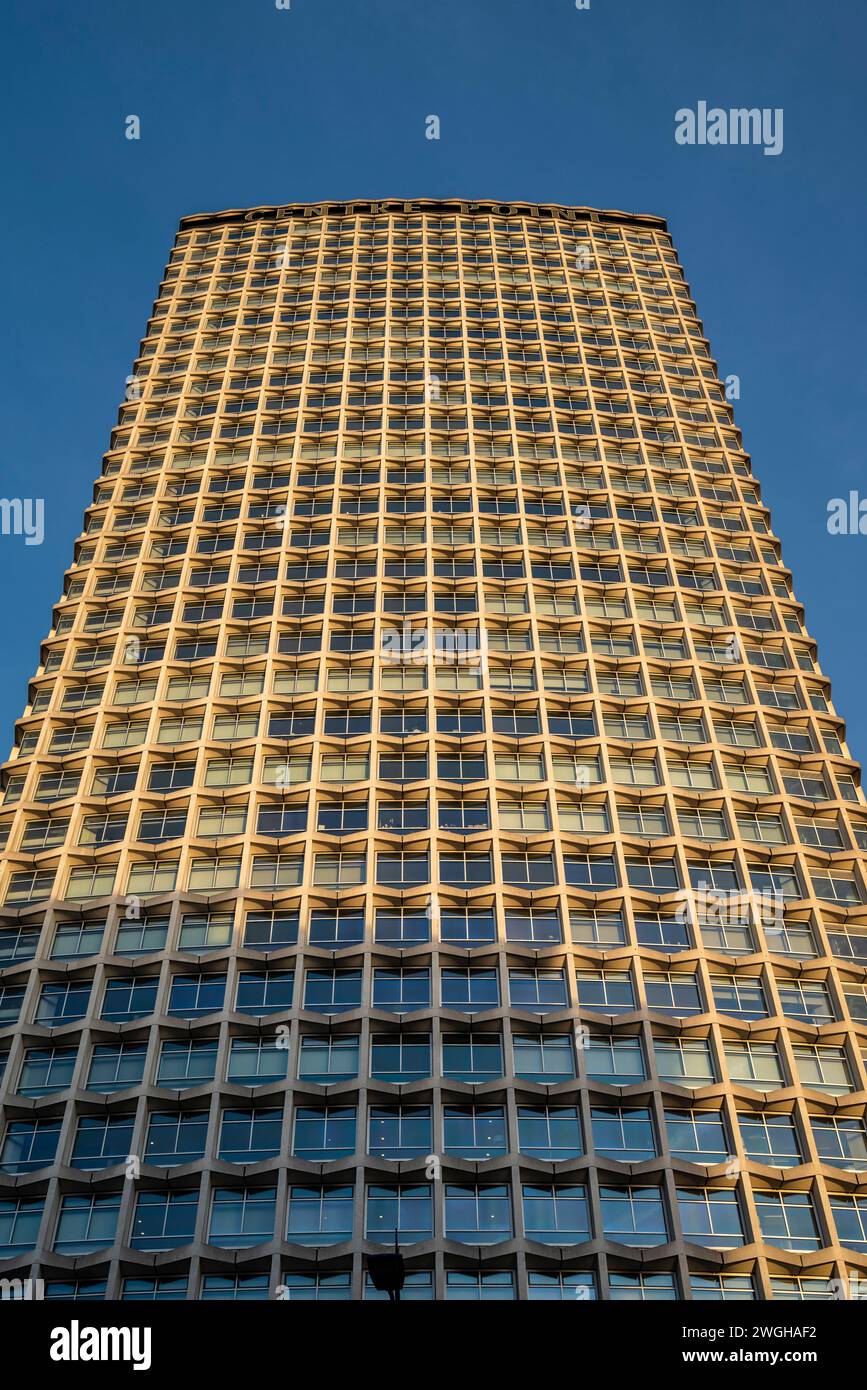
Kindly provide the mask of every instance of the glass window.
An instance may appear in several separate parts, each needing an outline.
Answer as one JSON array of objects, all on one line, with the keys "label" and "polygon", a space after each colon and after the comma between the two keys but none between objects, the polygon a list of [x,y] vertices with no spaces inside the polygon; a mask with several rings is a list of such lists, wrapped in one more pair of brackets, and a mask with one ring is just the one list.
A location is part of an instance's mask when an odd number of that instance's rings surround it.
[{"label": "glass window", "polygon": [[328,1085],[355,1078],[358,1074],[359,1062],[359,1039],[357,1035],[304,1034],[300,1040],[298,1071],[298,1079],[322,1085]]},{"label": "glass window", "polygon": [[368,1124],[368,1153],[376,1157],[397,1161],[417,1159],[429,1155],[433,1149],[431,1107],[423,1105],[370,1105]]},{"label": "glass window", "polygon": [[805,1191],[788,1192],[758,1189],[754,1188],[753,1194],[762,1235],[768,1243],[786,1249],[798,1251],[810,1251],[819,1249],[822,1243],[810,1193]]},{"label": "glass window", "polygon": [[402,1185],[370,1184],[367,1189],[366,1220],[366,1239],[392,1245],[396,1237],[399,1244],[409,1244],[433,1238],[433,1215],[432,1192],[428,1184]]},{"label": "glass window", "polygon": [[591,1118],[594,1148],[599,1155],[623,1162],[640,1162],[657,1156],[657,1145],[651,1111],[647,1108],[612,1108],[596,1106],[591,1109]]},{"label": "glass window", "polygon": [[677,1190],[681,1222],[685,1239],[716,1249],[732,1248],[742,1244],[744,1239],[737,1194],[734,1188],[683,1188]]},{"label": "glass window", "polygon": [[635,1084],[646,1079],[647,1075],[642,1045],[639,1037],[634,1035],[592,1034],[586,1036],[584,1050],[588,1079],[606,1084],[621,1086]]},{"label": "glass window", "polygon": [[594,1274],[589,1271],[570,1272],[565,1270],[556,1272],[528,1270],[528,1288],[527,1297],[529,1301],[568,1301],[596,1299],[597,1295]]},{"label": "glass window", "polygon": [[505,1110],[503,1106],[450,1106],[444,1106],[444,1151],[452,1156],[474,1161],[483,1161],[507,1152],[508,1144]]},{"label": "glass window", "polygon": [[724,1119],[721,1110],[665,1109],[665,1119],[669,1144],[673,1157],[696,1163],[716,1164],[726,1160],[732,1151],[727,1139]]},{"label": "glass window", "polygon": [[537,1185],[524,1183],[523,1188],[523,1219],[526,1238],[540,1243],[556,1245],[576,1244],[591,1238],[589,1211],[585,1187],[578,1185]]},{"label": "glass window", "polygon": [[84,1254],[113,1245],[121,1201],[121,1193],[111,1193],[95,1194],[67,1194],[62,1198],[53,1248],[59,1253],[71,1255]]},{"label": "glass window", "polygon": [[198,1188],[173,1190],[149,1190],[138,1192],[130,1236],[130,1244],[137,1249],[156,1252],[189,1243],[194,1237],[198,1203]]},{"label": "glass window", "polygon": [[276,1188],[230,1188],[216,1187],[213,1194],[208,1235],[209,1243],[229,1249],[245,1248],[271,1240],[273,1236],[276,1211]]},{"label": "glass window", "polygon": [[289,1191],[287,1238],[289,1242],[305,1246],[314,1246],[338,1244],[352,1237],[355,1192],[352,1186],[310,1186],[292,1185]]},{"label": "glass window", "polygon": [[263,1108],[250,1109],[230,1108],[222,1111],[218,1155],[227,1162],[240,1163],[254,1163],[279,1155],[281,1148],[283,1111],[279,1108]]},{"label": "glass window", "polygon": [[512,1235],[512,1225],[510,1191],[508,1184],[493,1184],[467,1185],[447,1184],[445,1190],[445,1234],[448,1239],[475,1245],[488,1244],[510,1239]]},{"label": "glass window", "polygon": [[93,1170],[125,1162],[131,1151],[134,1122],[134,1115],[105,1116],[101,1115],[81,1115],[78,1120],[70,1163],[76,1168]]},{"label": "glass window", "polygon": [[600,1186],[600,1202],[605,1238],[624,1244],[641,1247],[666,1243],[669,1238],[662,1189],[656,1186],[633,1185],[625,1187]]},{"label": "glass window", "polygon": [[[295,1156],[314,1162],[325,1162],[349,1156],[355,1152],[356,1110],[354,1106],[329,1106],[297,1105],[295,1110],[292,1151]],[[275,1136],[279,1149],[279,1132]]]},{"label": "glass window", "polygon": [[[462,1271],[448,1270],[446,1274],[446,1284],[445,1293],[446,1301],[511,1301],[515,1299],[515,1277],[511,1271]],[[402,1291],[401,1298],[405,1297]]]},{"label": "glass window", "polygon": [[208,1124],[208,1110],[171,1111],[153,1111],[150,1115],[145,1146],[144,1163],[167,1167],[195,1161],[205,1155]]},{"label": "glass window", "polygon": [[28,1173],[50,1165],[54,1160],[61,1127],[61,1119],[45,1119],[39,1120],[9,1120],[0,1152],[0,1171],[14,1175]]},{"label": "glass window", "polygon": [[430,1077],[432,1073],[432,1048],[430,1034],[402,1033],[382,1033],[371,1036],[370,1074],[373,1079],[400,1084]]}]

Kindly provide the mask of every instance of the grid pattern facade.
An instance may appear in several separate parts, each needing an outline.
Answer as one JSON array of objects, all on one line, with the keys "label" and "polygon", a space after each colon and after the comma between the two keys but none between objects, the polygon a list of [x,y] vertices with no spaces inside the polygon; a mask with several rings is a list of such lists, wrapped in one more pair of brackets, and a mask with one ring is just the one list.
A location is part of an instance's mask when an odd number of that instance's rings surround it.
[{"label": "grid pattern facade", "polygon": [[423,201],[284,206],[183,219],[2,776],[0,918],[0,1279],[40,1278],[47,1298],[370,1298],[366,1257],[400,1239],[409,1272],[405,1298],[855,1298],[866,1286],[867,815],[859,776],[664,220],[574,207]]}]

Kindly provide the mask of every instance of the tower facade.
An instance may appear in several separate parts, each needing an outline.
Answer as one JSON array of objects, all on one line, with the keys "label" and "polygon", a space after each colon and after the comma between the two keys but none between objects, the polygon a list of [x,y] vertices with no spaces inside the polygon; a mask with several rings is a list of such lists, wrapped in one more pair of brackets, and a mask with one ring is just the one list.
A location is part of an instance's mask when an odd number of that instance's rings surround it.
[{"label": "tower facade", "polygon": [[857,1297],[867,1292],[867,814],[858,774],[738,429],[663,219],[572,207],[417,200],[293,205],[183,218],[2,776],[0,916],[0,1282],[8,1297],[32,1280],[45,1298],[376,1298],[366,1260],[399,1240],[407,1268],[404,1296],[421,1299],[728,1299]]}]

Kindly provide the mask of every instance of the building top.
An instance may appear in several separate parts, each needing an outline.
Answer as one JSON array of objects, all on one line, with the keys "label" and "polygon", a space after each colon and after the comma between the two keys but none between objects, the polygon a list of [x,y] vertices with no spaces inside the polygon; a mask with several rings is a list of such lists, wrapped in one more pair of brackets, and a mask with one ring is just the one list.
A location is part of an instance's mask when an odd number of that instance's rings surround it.
[{"label": "building top", "polygon": [[244,222],[254,222],[265,218],[282,217],[313,217],[325,215],[402,213],[407,214],[427,212],[460,214],[489,213],[505,216],[530,216],[546,219],[555,216],[572,220],[635,225],[668,232],[666,219],[655,215],[550,203],[519,202],[501,202],[489,199],[444,199],[414,198],[410,199],[370,199],[328,200],[307,203],[301,202],[191,214],[181,218],[180,229]]}]

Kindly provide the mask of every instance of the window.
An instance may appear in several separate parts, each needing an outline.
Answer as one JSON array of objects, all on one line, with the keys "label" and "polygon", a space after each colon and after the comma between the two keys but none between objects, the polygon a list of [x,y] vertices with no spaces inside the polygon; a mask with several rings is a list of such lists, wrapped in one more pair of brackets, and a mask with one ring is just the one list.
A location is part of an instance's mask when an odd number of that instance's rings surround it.
[{"label": "window", "polygon": [[854,1117],[811,1115],[810,1120],[813,1135],[821,1161],[831,1166],[858,1172],[867,1171],[867,1128],[863,1119]]},{"label": "window", "polygon": [[655,1157],[658,1151],[651,1111],[646,1108],[611,1108],[596,1106],[591,1108],[591,1119],[594,1148],[599,1155],[622,1162],[639,1162]]},{"label": "window", "polygon": [[867,1201],[861,1196],[846,1196],[830,1194],[830,1204],[840,1244],[862,1253],[867,1249]]},{"label": "window", "polygon": [[612,1301],[676,1301],[678,1297],[674,1274],[663,1272],[647,1272],[625,1273],[611,1271],[609,1278],[609,1295]]},{"label": "window", "polygon": [[447,1184],[445,1188],[445,1237],[449,1239],[474,1245],[489,1244],[510,1239],[512,1235],[512,1225],[510,1192],[508,1184],[481,1184],[477,1186],[467,1185]]},{"label": "window", "polygon": [[795,1044],[792,1049],[799,1077],[803,1086],[831,1095],[842,1095],[854,1089],[852,1075],[845,1051],[842,1047]]},{"label": "window", "polygon": [[499,1003],[499,985],[496,968],[473,967],[457,969],[444,968],[441,973],[441,996],[443,1007],[469,1013],[495,1008]]},{"label": "window", "polygon": [[570,913],[570,928],[572,939],[576,944],[588,945],[600,950],[626,944],[626,931],[622,913],[618,911],[607,912],[592,910],[577,910]]},{"label": "window", "polygon": [[17,1094],[37,1096],[61,1090],[70,1084],[78,1055],[77,1047],[50,1047],[46,1048],[28,1048],[25,1052],[17,1089]]},{"label": "window", "polygon": [[613,856],[598,856],[584,855],[564,858],[565,875],[567,884],[593,891],[602,891],[618,886],[617,868]]},{"label": "window", "polygon": [[157,974],[152,976],[127,976],[111,977],[107,980],[101,1013],[101,1018],[112,1022],[121,1023],[152,1014],[155,1008],[159,981]]},{"label": "window", "polygon": [[367,1189],[365,1235],[368,1240],[390,1245],[396,1240],[400,1244],[411,1244],[433,1237],[433,1209],[431,1188],[428,1184],[400,1185],[370,1184]]},{"label": "window", "polygon": [[788,1017],[799,1019],[818,1025],[833,1021],[836,1016],[826,984],[816,980],[786,980],[778,978],[777,985],[782,1012]]},{"label": "window", "polygon": [[[225,1275],[205,1274],[202,1280],[200,1295],[202,1301],[216,1300],[245,1301],[264,1301],[270,1299],[270,1282],[268,1274],[245,1274]],[[214,1243],[218,1244],[223,1243],[215,1239]],[[185,1284],[184,1280],[178,1281]]]},{"label": "window", "polygon": [[579,1006],[582,1010],[605,1013],[627,1012],[636,1008],[635,992],[632,978],[628,971],[606,970],[591,971],[577,970],[576,978]]},{"label": "window", "polygon": [[[87,1013],[91,989],[90,980],[54,984],[50,983],[43,984],[36,1010],[36,1022],[46,1027],[52,1027],[81,1020]],[[9,1021],[16,1021],[18,1012],[17,1007]],[[12,990],[7,987],[8,994],[12,997]],[[2,1017],[2,1004],[0,1004],[0,1017]],[[20,997],[24,997],[22,989]]]},{"label": "window", "polygon": [[381,1033],[372,1035],[370,1046],[370,1073],[372,1078],[399,1084],[430,1077],[432,1073],[432,1049],[430,1035],[405,1032],[401,1033]]},{"label": "window", "polygon": [[744,1019],[757,1019],[768,1016],[768,1009],[762,982],[760,976],[711,975],[711,983],[715,1005],[720,1012]]},{"label": "window", "polygon": [[579,1243],[591,1238],[590,1221],[586,1190],[581,1185],[537,1185],[524,1183],[522,1191],[523,1219],[525,1236],[529,1240],[560,1246]]},{"label": "window", "polygon": [[0,1171],[14,1175],[35,1171],[53,1164],[62,1122],[58,1119],[28,1120],[10,1120],[7,1125],[0,1156]]},{"label": "window", "polygon": [[751,1276],[739,1274],[706,1274],[690,1273],[690,1287],[692,1299],[696,1301],[753,1301],[756,1296]]},{"label": "window", "polygon": [[792,1192],[758,1189],[754,1187],[754,1199],[762,1236],[769,1244],[796,1251],[810,1251],[819,1249],[822,1243],[810,1193],[805,1191]]},{"label": "window", "polygon": [[839,1296],[833,1280],[823,1277],[771,1275],[770,1282],[774,1300],[803,1301],[821,1301],[834,1299]]},{"label": "window", "polygon": [[600,1185],[600,1203],[604,1233],[607,1238],[622,1244],[640,1247],[663,1244],[669,1239],[664,1202],[661,1187],[636,1185],[623,1187]]},{"label": "window", "polygon": [[226,983],[226,975],[179,974],[172,977],[168,1006],[168,1013],[182,1018],[193,1018],[222,1010]]},{"label": "window", "polygon": [[755,1111],[738,1111],[738,1123],[746,1154],[749,1158],[770,1166],[783,1167],[797,1165],[803,1161],[797,1130],[792,1116],[784,1113]]},{"label": "window", "polygon": [[[466,1271],[446,1270],[445,1301],[510,1301],[515,1299],[515,1282],[513,1273],[507,1270],[499,1271]],[[405,1298],[405,1291],[401,1292],[401,1299]]]},{"label": "window", "polygon": [[161,951],[165,948],[168,934],[168,920],[144,916],[128,922],[122,920],[118,927],[115,943],[115,954],[129,956]]},{"label": "window", "polygon": [[41,1223],[44,1203],[42,1198],[23,1198],[5,1197],[0,1199],[0,1253],[4,1259],[12,1259],[31,1249],[35,1248]]},{"label": "window", "polygon": [[[291,1301],[351,1301],[351,1272],[347,1270],[327,1273],[304,1274],[293,1272],[284,1273],[278,1291],[278,1296]],[[407,1296],[403,1293],[402,1298]]]},{"label": "window", "polygon": [[264,951],[281,949],[296,944],[299,930],[299,915],[297,911],[275,909],[248,912],[244,923],[244,946],[252,949]]},{"label": "window", "polygon": [[690,1162],[712,1164],[723,1162],[731,1152],[727,1137],[725,1124],[721,1111],[692,1109],[680,1110],[666,1109],[665,1116],[667,1133],[672,1155]]},{"label": "window", "polygon": [[[367,1152],[374,1156],[396,1161],[409,1160],[425,1157],[431,1152],[432,1141],[432,1126],[430,1106],[407,1106],[371,1105],[369,1113]],[[445,1127],[448,1133],[448,1120]]]},{"label": "window", "polygon": [[[377,944],[398,946],[419,944],[430,940],[430,912],[399,908],[394,910],[379,908],[375,912],[374,937]],[[363,919],[359,918],[360,927],[363,934]]]},{"label": "window", "polygon": [[231,944],[233,924],[232,913],[209,913],[187,913],[183,916],[177,945],[181,950],[198,951],[216,950]]},{"label": "window", "polygon": [[588,1078],[593,1081],[620,1086],[635,1084],[646,1079],[647,1075],[641,1041],[639,1036],[591,1033],[587,1037],[584,1052]]},{"label": "window", "polygon": [[[323,1107],[298,1105],[295,1112],[292,1154],[310,1161],[327,1161],[351,1155],[356,1149],[355,1136],[356,1112],[354,1107]],[[275,1152],[279,1152],[279,1128],[274,1135],[277,1145]]]},{"label": "window", "polygon": [[[0,968],[20,962],[31,960],[36,955],[42,930],[41,926],[20,926],[0,928]],[[84,927],[73,924],[68,937],[59,937],[65,927],[59,926],[56,930],[52,958],[68,958],[81,954],[89,954],[99,950],[99,945],[94,943],[91,936]],[[102,938],[102,928],[98,927],[99,944]],[[79,945],[86,948],[79,951]]]},{"label": "window", "polygon": [[439,932],[442,941],[467,946],[477,945],[496,940],[497,933],[494,912],[490,909],[466,908],[456,908],[440,906],[439,917]]},{"label": "window", "polygon": [[189,1243],[194,1237],[198,1203],[198,1189],[184,1189],[180,1190],[142,1190],[137,1196],[130,1237],[131,1247],[145,1251],[157,1252]]},{"label": "window", "polygon": [[426,853],[399,852],[379,852],[376,857],[376,883],[385,887],[404,888],[430,882],[430,860]]},{"label": "window", "polygon": [[239,971],[236,993],[235,1008],[237,1012],[259,1017],[272,1013],[283,1013],[291,1009],[294,985],[294,970],[272,970]]},{"label": "window", "polygon": [[106,1093],[130,1088],[142,1082],[147,1048],[144,1044],[95,1044],[92,1052],[87,1083],[87,1090]]},{"label": "window", "polygon": [[505,932],[507,941],[514,941],[543,946],[562,942],[562,931],[558,911],[505,909]]},{"label": "window", "polygon": [[353,1186],[310,1186],[292,1185],[289,1190],[288,1222],[286,1239],[291,1243],[307,1246],[320,1246],[338,1244],[351,1238],[353,1229],[354,1191]]},{"label": "window", "polygon": [[654,1011],[677,1017],[693,1013],[701,1013],[703,1008],[699,983],[695,975],[685,973],[644,971],[644,981],[648,1007]]},{"label": "window", "polygon": [[[233,1037],[231,1041],[227,1071],[227,1080],[245,1086],[260,1086],[284,1080],[287,1073],[288,1049],[281,1044],[282,1039]],[[214,1062],[216,1058],[216,1046],[214,1045]]]},{"label": "window", "polygon": [[702,1038],[658,1038],[654,1039],[654,1052],[660,1080],[665,1083],[686,1087],[699,1088],[713,1084],[717,1080],[709,1040]]},{"label": "window", "polygon": [[158,1166],[169,1167],[195,1161],[205,1155],[208,1124],[208,1110],[170,1111],[153,1111],[150,1116],[145,1147],[144,1162]]},{"label": "window", "polygon": [[208,1235],[209,1243],[229,1249],[240,1249],[268,1241],[273,1237],[276,1211],[276,1188],[230,1188],[216,1187],[213,1194]]},{"label": "window", "polygon": [[186,1299],[188,1284],[187,1278],[183,1276],[167,1276],[163,1277],[125,1277],[121,1296],[124,1301],[182,1301]]},{"label": "window", "polygon": [[523,1079],[531,1080],[548,1085],[574,1078],[576,1074],[575,1065],[575,1053],[571,1035],[567,1033],[513,1035],[513,1058],[515,1074]]},{"label": "window", "polygon": [[108,1192],[97,1194],[68,1194],[62,1198],[53,1247],[56,1252],[68,1255],[86,1254],[113,1245],[121,1203],[121,1193]]},{"label": "window", "polygon": [[71,1159],[72,1166],[80,1169],[93,1170],[124,1162],[130,1153],[134,1124],[134,1115],[124,1115],[109,1117],[102,1115],[81,1115],[78,1121]]},{"label": "window", "polygon": [[715,1249],[729,1249],[742,1244],[744,1239],[736,1190],[729,1188],[682,1188],[676,1189],[683,1232],[686,1240]]},{"label": "window", "polygon": [[745,1085],[757,1090],[768,1091],[776,1089],[786,1084],[782,1065],[776,1044],[772,1042],[755,1042],[735,1040],[728,1040],[723,1045],[730,1078],[734,1084]]},{"label": "window", "polygon": [[306,1034],[300,1038],[298,1069],[298,1079],[322,1085],[328,1085],[355,1078],[358,1074],[359,1060],[359,1038],[354,1035],[330,1035]]},{"label": "window", "polygon": [[543,1013],[565,1009],[569,1002],[565,969],[525,969],[511,968],[509,972],[509,1001],[511,1007],[529,1012]]},{"label": "window", "polygon": [[308,969],[305,979],[303,1007],[307,1010],[322,1013],[334,1013],[350,1011],[361,1006],[362,973],[360,969],[330,970]]}]

